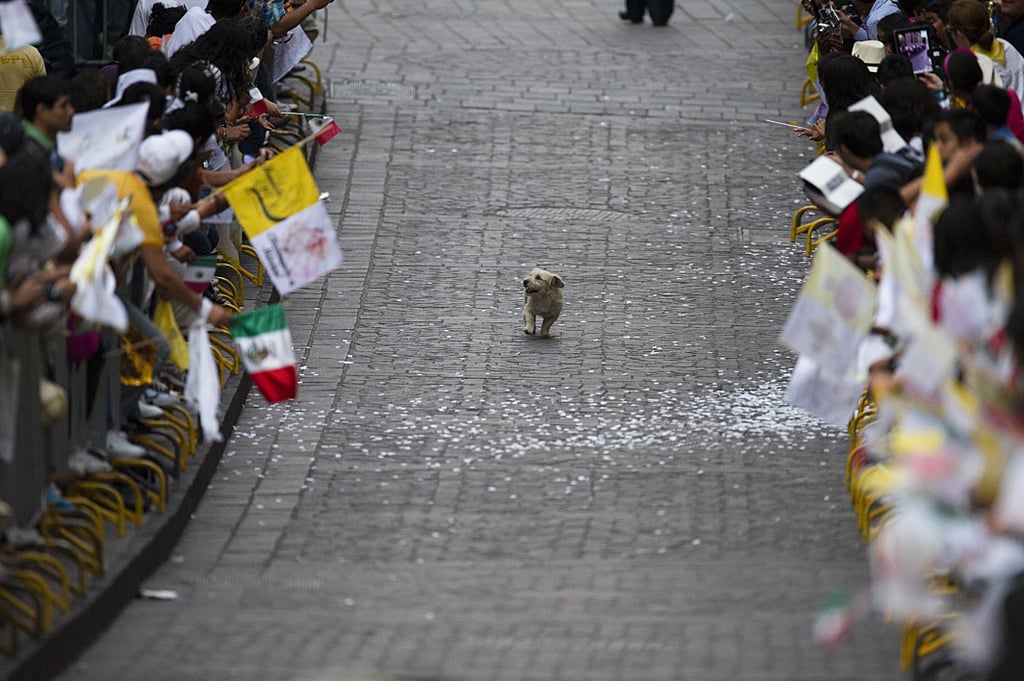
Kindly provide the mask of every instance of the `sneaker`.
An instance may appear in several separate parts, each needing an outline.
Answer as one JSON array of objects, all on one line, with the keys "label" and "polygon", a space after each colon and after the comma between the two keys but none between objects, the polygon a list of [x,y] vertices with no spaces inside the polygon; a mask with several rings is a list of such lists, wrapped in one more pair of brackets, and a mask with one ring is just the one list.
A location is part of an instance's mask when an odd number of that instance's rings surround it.
[{"label": "sneaker", "polygon": [[147,419],[154,419],[163,417],[164,413],[162,409],[154,404],[149,403],[144,399],[140,399],[138,403],[140,418]]},{"label": "sneaker", "polygon": [[68,463],[68,467],[81,475],[85,476],[93,474],[111,472],[112,468],[109,463],[95,456],[84,450],[77,450],[69,456]]},{"label": "sneaker", "polygon": [[141,446],[128,441],[127,436],[119,430],[111,430],[107,432],[106,443],[106,450],[110,457],[115,458],[139,458],[145,456],[146,452],[145,448]]},{"label": "sneaker", "polygon": [[165,407],[180,404],[181,400],[179,394],[173,391],[161,391],[151,387],[145,389],[143,397],[140,403],[144,402],[157,407]]},{"label": "sneaker", "polygon": [[5,536],[9,544],[16,549],[37,548],[45,547],[45,541],[41,534],[34,528],[21,528],[12,526],[8,528]]},{"label": "sneaker", "polygon": [[58,487],[51,482],[47,487],[45,493],[45,502],[47,507],[55,509],[58,513],[69,513],[75,511],[75,505],[66,499]]}]

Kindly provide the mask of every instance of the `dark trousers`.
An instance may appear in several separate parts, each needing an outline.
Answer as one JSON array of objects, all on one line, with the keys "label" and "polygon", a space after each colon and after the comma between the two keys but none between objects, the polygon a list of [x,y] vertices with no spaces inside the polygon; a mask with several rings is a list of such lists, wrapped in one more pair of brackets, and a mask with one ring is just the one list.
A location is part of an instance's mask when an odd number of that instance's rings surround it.
[{"label": "dark trousers", "polygon": [[626,14],[628,19],[635,22],[641,21],[646,10],[650,15],[652,22],[656,25],[666,25],[674,9],[674,0],[626,0]]}]

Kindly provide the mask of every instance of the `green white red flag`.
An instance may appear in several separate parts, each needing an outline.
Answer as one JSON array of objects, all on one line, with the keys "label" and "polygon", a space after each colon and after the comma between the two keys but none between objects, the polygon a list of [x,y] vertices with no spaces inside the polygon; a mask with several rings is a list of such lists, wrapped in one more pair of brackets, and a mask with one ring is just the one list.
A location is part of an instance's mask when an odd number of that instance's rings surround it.
[{"label": "green white red flag", "polygon": [[290,334],[282,304],[275,304],[237,315],[230,328],[244,365],[260,392],[271,402],[278,402],[294,398],[297,394],[297,367]]},{"label": "green white red flag", "polygon": [[209,287],[215,275],[218,262],[217,256],[213,255],[197,256],[193,262],[187,265],[182,276],[183,280],[189,288],[196,292],[201,293]]}]

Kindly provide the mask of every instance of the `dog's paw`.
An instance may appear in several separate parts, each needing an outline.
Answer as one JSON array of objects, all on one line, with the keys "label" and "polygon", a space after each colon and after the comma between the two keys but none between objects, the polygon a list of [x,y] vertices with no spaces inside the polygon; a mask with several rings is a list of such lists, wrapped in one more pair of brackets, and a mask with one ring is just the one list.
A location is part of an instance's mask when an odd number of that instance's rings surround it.
[{"label": "dog's paw", "polygon": [[534,335],[535,333],[535,328],[525,327],[523,330],[525,334],[530,335]]}]

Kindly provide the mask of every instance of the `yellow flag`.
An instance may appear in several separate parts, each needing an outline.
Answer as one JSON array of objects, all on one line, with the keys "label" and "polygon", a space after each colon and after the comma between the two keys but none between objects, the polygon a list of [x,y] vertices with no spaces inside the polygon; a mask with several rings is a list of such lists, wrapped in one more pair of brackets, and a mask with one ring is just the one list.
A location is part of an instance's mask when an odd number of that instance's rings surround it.
[{"label": "yellow flag", "polygon": [[319,191],[299,146],[293,146],[264,164],[253,169],[224,187],[224,192],[240,223],[250,238],[257,236],[279,222],[310,206],[319,200]]},{"label": "yellow flag", "polygon": [[913,247],[924,266],[931,268],[933,261],[933,226],[938,216],[948,203],[948,192],[944,179],[942,163],[937,146],[933,144],[929,148],[926,160],[921,190],[914,211],[912,242]]}]

